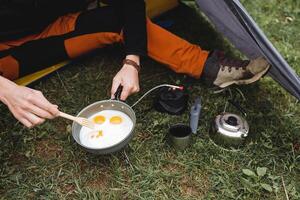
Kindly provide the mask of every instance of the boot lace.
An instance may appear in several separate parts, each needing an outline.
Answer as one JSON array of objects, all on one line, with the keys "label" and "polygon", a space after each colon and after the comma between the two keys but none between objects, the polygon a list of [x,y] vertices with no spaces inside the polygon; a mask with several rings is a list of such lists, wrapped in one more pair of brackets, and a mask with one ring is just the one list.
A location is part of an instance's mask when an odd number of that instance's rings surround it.
[{"label": "boot lace", "polygon": [[221,66],[221,70],[224,71],[226,67],[228,67],[228,71],[231,72],[233,67],[234,68],[237,70],[241,68],[244,70],[246,70],[246,68],[250,61],[248,60],[241,60],[229,58],[225,56],[224,52],[218,52],[218,54],[219,62]]}]

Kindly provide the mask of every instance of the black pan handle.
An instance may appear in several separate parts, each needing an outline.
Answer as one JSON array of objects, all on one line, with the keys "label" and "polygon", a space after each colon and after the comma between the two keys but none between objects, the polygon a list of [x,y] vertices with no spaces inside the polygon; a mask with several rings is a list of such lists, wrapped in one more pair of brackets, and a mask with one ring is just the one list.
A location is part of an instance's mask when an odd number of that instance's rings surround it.
[{"label": "black pan handle", "polygon": [[122,101],[120,100],[123,88],[122,84],[121,86],[120,84],[116,91],[114,95],[114,100],[115,100]]}]

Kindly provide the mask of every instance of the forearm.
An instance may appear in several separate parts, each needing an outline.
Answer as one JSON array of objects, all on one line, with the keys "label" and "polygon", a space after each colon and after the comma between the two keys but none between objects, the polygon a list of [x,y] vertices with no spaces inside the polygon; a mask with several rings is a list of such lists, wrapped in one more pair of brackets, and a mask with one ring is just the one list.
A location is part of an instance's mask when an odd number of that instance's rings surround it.
[{"label": "forearm", "polygon": [[133,0],[129,1],[119,0],[115,0],[114,5],[116,8],[121,20],[123,21],[123,30],[125,46],[125,50],[128,55],[132,55],[147,56],[147,40],[146,21],[145,4],[144,0]]},{"label": "forearm", "polygon": [[128,12],[125,11],[126,19],[125,17],[126,20],[124,28],[125,44],[125,49],[128,54],[136,54],[142,56],[146,56],[147,54],[147,40],[146,23],[145,4],[143,0],[138,0],[140,1],[135,1],[131,6],[127,8]]}]

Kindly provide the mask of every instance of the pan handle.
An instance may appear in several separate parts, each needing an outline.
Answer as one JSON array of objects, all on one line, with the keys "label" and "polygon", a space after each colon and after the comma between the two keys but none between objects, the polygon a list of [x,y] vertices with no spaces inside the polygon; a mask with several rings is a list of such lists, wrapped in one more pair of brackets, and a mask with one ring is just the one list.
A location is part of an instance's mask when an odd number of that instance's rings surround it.
[{"label": "pan handle", "polygon": [[114,100],[122,101],[120,99],[123,88],[123,86],[121,85],[119,85],[114,95]]}]

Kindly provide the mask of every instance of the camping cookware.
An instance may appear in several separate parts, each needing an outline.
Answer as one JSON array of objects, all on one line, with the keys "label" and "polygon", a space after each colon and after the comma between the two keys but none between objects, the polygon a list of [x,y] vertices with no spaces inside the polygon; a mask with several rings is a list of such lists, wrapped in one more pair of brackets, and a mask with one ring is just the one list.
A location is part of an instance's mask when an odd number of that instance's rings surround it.
[{"label": "camping cookware", "polygon": [[[236,114],[226,112],[225,109],[226,111],[227,102],[225,106],[224,112],[217,116],[213,122],[212,126],[209,133],[211,140],[216,144],[222,147],[228,148],[229,149],[242,147],[248,135],[249,131],[249,126],[246,120],[242,117]],[[229,103],[235,107],[245,116],[247,115],[245,110],[241,107],[239,103],[235,102],[232,100],[228,100],[228,104]]]},{"label": "camping cookware", "polygon": [[222,113],[215,118],[212,128],[210,132],[210,137],[213,141],[216,144],[226,148],[237,148],[244,144],[245,140],[248,135],[249,130],[249,126],[246,120],[240,116],[235,114],[229,113]]},{"label": "camping cookware", "polygon": [[171,115],[181,115],[186,109],[188,105],[188,98],[189,98],[188,94],[186,90],[176,90],[168,88],[162,88],[157,94],[154,100],[153,105],[154,107],[158,112],[167,113]]},{"label": "camping cookware", "polygon": [[130,134],[119,143],[116,145],[106,148],[93,148],[85,146],[80,142],[80,131],[82,127],[77,123],[73,122],[72,129],[72,135],[75,141],[87,151],[91,153],[98,154],[107,154],[115,152],[120,150],[124,147],[126,146],[133,136],[133,132],[136,122],[136,118],[135,113],[131,107],[127,104],[121,101],[120,100],[120,96],[122,91],[122,87],[120,86],[117,91],[115,95],[115,99],[98,101],[88,106],[82,110],[81,110],[77,116],[77,117],[81,117],[88,118],[97,113],[104,110],[113,110],[120,111],[124,113],[129,116],[133,123],[133,126],[130,132]]},{"label": "camping cookware", "polygon": [[82,126],[75,122],[73,122],[72,129],[72,135],[75,141],[87,151],[91,153],[98,154],[109,154],[120,150],[126,146],[132,138],[134,134],[134,129],[136,122],[136,118],[135,113],[132,108],[138,103],[147,95],[154,90],[161,87],[170,87],[176,89],[182,89],[182,87],[167,84],[163,84],[153,88],[143,95],[137,102],[130,106],[124,102],[120,101],[120,96],[122,92],[122,86],[119,87],[115,95],[115,99],[105,100],[99,101],[92,104],[88,106],[82,110],[78,113],[77,117],[81,117],[88,118],[97,113],[104,110],[114,110],[122,112],[129,116],[133,123],[133,127],[127,137],[117,144],[106,148],[93,148],[85,146],[81,143],[80,138],[80,133]]},{"label": "camping cookware", "polygon": [[170,127],[169,130],[167,137],[167,139],[170,145],[174,147],[176,149],[183,150],[187,148],[191,143],[192,139],[192,132],[191,127],[183,124],[177,124]]}]

